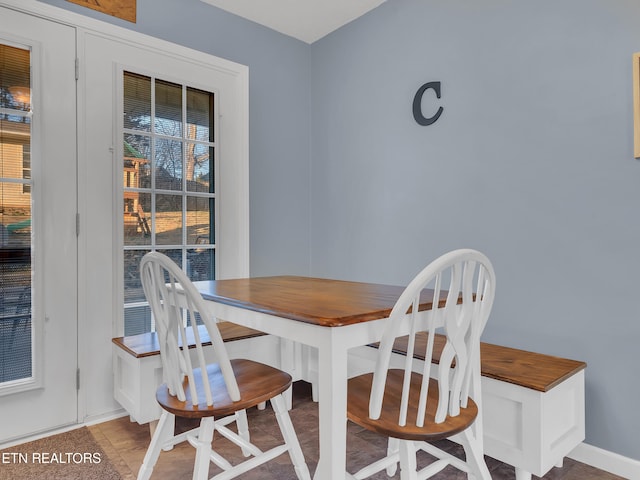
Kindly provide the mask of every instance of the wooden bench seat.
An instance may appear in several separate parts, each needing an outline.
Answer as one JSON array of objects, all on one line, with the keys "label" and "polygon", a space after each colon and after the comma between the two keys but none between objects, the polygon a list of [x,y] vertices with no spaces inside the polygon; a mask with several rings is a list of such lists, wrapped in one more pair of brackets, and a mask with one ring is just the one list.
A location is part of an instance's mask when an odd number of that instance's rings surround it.
[{"label": "wooden bench seat", "polygon": [[[486,377],[542,392],[547,392],[578,372],[586,368],[586,362],[573,360],[481,342],[481,374]],[[437,334],[434,340],[434,363],[439,363],[440,356],[446,340],[443,334]],[[393,352],[406,356],[408,337],[401,337],[395,341]],[[421,332],[416,335],[415,350],[422,352],[426,351],[427,333]],[[424,361],[424,356],[416,355],[414,356]]]},{"label": "wooden bench seat", "polygon": [[[112,342],[123,350],[136,358],[158,355],[160,354],[160,347],[157,338],[157,332],[148,332],[142,334],[113,338]],[[217,325],[224,342],[229,342],[251,338],[266,335],[266,333],[229,322],[221,321]],[[208,332],[202,324],[198,329],[203,346],[210,346],[211,343]],[[193,348],[195,345],[193,337],[193,333],[188,331],[189,348]]]}]

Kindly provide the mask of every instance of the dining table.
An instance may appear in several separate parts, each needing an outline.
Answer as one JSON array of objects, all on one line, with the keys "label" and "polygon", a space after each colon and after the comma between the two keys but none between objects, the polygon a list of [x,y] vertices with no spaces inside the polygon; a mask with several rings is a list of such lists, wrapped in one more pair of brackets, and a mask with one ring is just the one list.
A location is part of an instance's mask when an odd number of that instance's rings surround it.
[{"label": "dining table", "polygon": [[[194,282],[214,317],[258,330],[316,348],[318,353],[319,460],[313,479],[318,480],[332,480],[345,478],[346,462],[347,359],[349,349],[380,341],[388,316],[405,287],[364,282],[286,275],[203,281]],[[419,310],[431,310],[432,297],[426,293]],[[408,334],[408,323],[400,329],[400,334]]]}]

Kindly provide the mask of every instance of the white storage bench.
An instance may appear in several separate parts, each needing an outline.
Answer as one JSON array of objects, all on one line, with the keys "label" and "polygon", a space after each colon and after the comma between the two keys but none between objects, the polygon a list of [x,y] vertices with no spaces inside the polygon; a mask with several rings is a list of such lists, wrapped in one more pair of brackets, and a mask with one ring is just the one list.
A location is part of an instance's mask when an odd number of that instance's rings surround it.
[{"label": "white storage bench", "polygon": [[[586,364],[582,362],[490,344],[481,343],[482,392],[485,454],[515,467],[516,480],[530,480],[532,474],[542,477],[553,467],[562,464],[563,458],[585,439],[584,371]],[[113,338],[114,395],[133,420],[141,424],[153,422],[160,417],[160,409],[155,398],[156,387],[162,382],[162,369],[156,333]],[[317,357],[315,349],[283,340],[278,337],[227,322],[219,322],[219,328],[231,358],[247,358],[287,370],[295,380],[305,380],[317,386]],[[350,377],[373,370],[377,350],[368,345],[350,350],[348,369]],[[397,363],[401,366],[406,353],[406,343],[399,339],[394,348]],[[444,342],[444,337],[436,336],[434,360],[437,361]],[[201,331],[203,338],[209,339],[204,327]],[[426,343],[426,338],[418,339]]]}]

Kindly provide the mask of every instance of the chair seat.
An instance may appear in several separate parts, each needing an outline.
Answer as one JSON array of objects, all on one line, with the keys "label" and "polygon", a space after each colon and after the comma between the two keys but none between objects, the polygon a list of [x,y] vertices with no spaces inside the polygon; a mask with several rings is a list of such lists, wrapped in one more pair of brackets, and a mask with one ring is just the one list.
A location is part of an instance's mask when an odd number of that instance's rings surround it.
[{"label": "chair seat", "polygon": [[429,442],[447,438],[468,428],[474,421],[478,413],[477,405],[469,398],[467,408],[460,408],[460,415],[453,417],[449,416],[441,423],[435,423],[435,413],[438,403],[438,385],[436,380],[430,378],[427,405],[427,410],[423,427],[416,427],[416,422],[419,398],[421,375],[416,373],[412,373],[407,421],[405,426],[398,425],[404,370],[389,369],[384,394],[384,401],[380,418],[375,420],[369,418],[369,402],[373,377],[373,373],[365,374],[348,380],[348,394],[347,415],[349,419],[363,427],[387,436],[407,440],[424,441]]},{"label": "chair seat", "polygon": [[[268,400],[285,391],[291,385],[292,377],[287,373],[264,364],[245,359],[235,359],[230,361],[240,391],[241,399],[236,402],[232,401],[228,394],[223,377],[218,364],[211,364],[207,366],[208,377],[213,395],[213,406],[207,406],[205,402],[194,405],[192,401],[186,376],[183,384],[186,397],[186,401],[179,401],[177,397],[171,396],[166,384],[161,385],[156,392],[156,398],[162,408],[178,416],[187,418],[222,417],[257,405]],[[204,399],[204,388],[199,373],[193,376],[197,379],[196,387],[199,397]],[[194,369],[195,373],[200,369]]]}]

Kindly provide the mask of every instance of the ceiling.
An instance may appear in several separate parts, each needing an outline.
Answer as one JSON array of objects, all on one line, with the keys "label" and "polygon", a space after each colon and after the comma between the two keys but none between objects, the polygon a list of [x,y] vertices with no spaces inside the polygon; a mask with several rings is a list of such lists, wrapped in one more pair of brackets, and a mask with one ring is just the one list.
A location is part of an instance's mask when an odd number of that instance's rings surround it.
[{"label": "ceiling", "polygon": [[387,0],[202,0],[202,1],[280,32],[308,43],[312,43],[380,5]]}]

